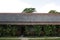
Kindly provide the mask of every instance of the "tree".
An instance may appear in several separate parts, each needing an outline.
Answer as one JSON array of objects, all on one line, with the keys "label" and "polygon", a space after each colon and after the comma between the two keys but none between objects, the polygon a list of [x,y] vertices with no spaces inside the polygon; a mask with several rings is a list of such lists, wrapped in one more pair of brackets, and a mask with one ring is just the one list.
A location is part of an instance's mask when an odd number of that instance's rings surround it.
[{"label": "tree", "polygon": [[51,10],[47,13],[59,13],[55,10]]},{"label": "tree", "polygon": [[23,11],[23,13],[32,13],[36,11],[35,8],[25,8]]}]

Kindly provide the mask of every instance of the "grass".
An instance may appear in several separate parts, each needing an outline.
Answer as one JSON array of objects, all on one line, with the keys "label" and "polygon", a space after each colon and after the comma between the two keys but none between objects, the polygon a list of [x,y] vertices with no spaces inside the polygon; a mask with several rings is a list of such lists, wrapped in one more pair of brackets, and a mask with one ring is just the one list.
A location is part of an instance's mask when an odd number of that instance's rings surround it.
[{"label": "grass", "polygon": [[18,39],[17,37],[1,37],[0,40],[20,40],[22,39]]},{"label": "grass", "polygon": [[21,40],[19,39],[0,39],[1,40]]},{"label": "grass", "polygon": [[60,40],[60,39],[28,39],[31,40]]},{"label": "grass", "polygon": [[60,40],[60,37],[46,37],[34,38],[29,38],[25,37],[27,38],[23,37],[13,38],[7,38],[9,37],[5,38],[1,37],[3,38],[0,38],[0,40],[22,40],[20,39],[27,40]]},{"label": "grass", "polygon": [[40,38],[30,39],[28,40],[60,40],[60,37],[44,37]]},{"label": "grass", "polygon": [[[30,40],[60,40],[60,39],[27,39]],[[20,39],[0,39],[1,40],[22,40]]]}]

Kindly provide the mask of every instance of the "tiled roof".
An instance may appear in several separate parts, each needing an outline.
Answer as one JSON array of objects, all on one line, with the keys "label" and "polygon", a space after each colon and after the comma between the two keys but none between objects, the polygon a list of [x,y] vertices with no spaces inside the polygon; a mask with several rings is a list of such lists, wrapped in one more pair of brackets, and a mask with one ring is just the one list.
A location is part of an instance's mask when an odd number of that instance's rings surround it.
[{"label": "tiled roof", "polygon": [[48,14],[46,13],[47,14],[43,13],[40,14],[36,13],[29,13],[31,14],[27,13],[0,13],[0,24],[3,23],[60,23],[60,14]]}]

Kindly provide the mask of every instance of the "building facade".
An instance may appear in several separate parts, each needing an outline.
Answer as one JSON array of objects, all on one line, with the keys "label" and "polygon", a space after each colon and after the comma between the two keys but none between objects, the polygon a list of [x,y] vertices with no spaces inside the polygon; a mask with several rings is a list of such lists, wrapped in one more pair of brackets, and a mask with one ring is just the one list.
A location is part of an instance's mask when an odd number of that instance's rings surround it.
[{"label": "building facade", "polygon": [[[30,14],[29,13],[0,13],[0,26],[6,27],[7,28],[6,26],[8,25],[10,25],[11,27],[16,26],[16,28],[18,28],[18,31],[15,33],[20,34],[18,36],[36,36],[36,35],[40,35],[40,36],[48,36],[51,35],[51,36],[60,36],[60,14],[49,14],[49,13],[40,13],[40,14],[39,13],[30,13]],[[48,32],[44,30],[47,29],[49,30]],[[53,34],[52,31],[53,30],[53,32],[55,32],[56,34]],[[39,31],[36,28],[38,28],[39,29]],[[11,33],[7,33],[12,35]],[[36,33],[35,30],[37,30]],[[49,25],[48,27],[47,25]],[[5,35],[7,35],[6,33]],[[49,33],[47,34],[47,33]],[[55,26],[55,27],[54,26]],[[48,28],[49,27],[49,28]],[[53,28],[52,27],[53,27]],[[4,28],[5,29],[5,28]],[[51,28],[51,29],[50,28]],[[11,30],[10,31],[11,31]],[[28,30],[29,30],[29,31]],[[51,30],[51,31],[50,30]],[[58,31],[58,32],[57,32]],[[58,34],[58,35],[57,35]]]}]

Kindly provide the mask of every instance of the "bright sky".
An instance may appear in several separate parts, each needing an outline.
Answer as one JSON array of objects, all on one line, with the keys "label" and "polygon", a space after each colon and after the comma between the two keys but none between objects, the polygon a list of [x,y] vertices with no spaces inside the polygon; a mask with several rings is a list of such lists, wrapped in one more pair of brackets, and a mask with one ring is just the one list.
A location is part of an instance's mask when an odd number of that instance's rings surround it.
[{"label": "bright sky", "polygon": [[60,0],[0,0],[0,12],[11,12],[16,13],[14,12],[18,13],[17,12],[19,13],[20,11],[21,13],[24,8],[28,8],[33,7],[31,8],[36,8],[37,12],[46,13],[50,10],[56,10],[60,12]]}]

